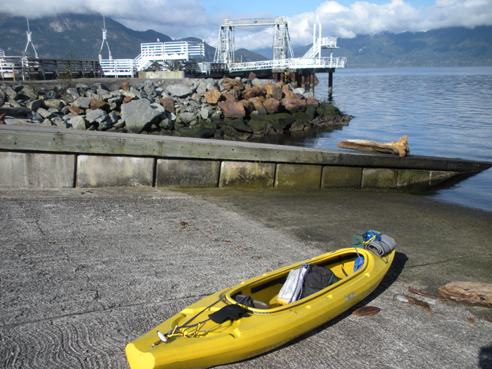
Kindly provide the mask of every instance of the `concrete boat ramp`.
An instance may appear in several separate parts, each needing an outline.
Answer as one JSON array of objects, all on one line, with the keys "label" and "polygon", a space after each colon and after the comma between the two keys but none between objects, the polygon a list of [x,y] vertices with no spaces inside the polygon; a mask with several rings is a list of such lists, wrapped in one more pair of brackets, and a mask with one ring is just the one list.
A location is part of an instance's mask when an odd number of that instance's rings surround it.
[{"label": "concrete boat ramp", "polygon": [[[123,345],[202,296],[282,265],[350,244],[352,236],[370,228],[380,229],[397,239],[399,255],[383,285],[362,304],[381,308],[375,316],[356,316],[351,312],[284,347],[251,360],[225,366],[232,368],[491,368],[492,310],[449,303],[432,296],[438,286],[452,280],[491,282],[492,213],[445,204],[399,191],[364,191],[326,186],[335,181],[334,168],[349,168],[357,172],[358,183],[345,172],[336,181],[349,178],[357,189],[370,182],[371,174],[384,172],[395,188],[403,188],[404,170],[420,171],[425,184],[433,184],[434,172],[453,172],[463,176],[487,168],[487,163],[427,159],[433,166],[425,168],[422,160],[381,157],[372,163],[370,156],[264,145],[124,135],[51,132],[1,128],[0,133],[0,238],[0,368],[127,368]],[[286,181],[286,165],[306,181]],[[416,298],[425,304],[402,303],[402,294]],[[183,188],[191,183],[216,183],[208,188]],[[317,167],[318,185],[309,175],[305,167]],[[236,168],[257,168],[255,176],[250,169],[229,170],[232,162]],[[100,185],[126,184],[122,187],[95,188]],[[274,166],[272,173],[262,167],[264,163]],[[199,175],[180,169],[191,166]],[[427,293],[424,297],[408,289]]]}]

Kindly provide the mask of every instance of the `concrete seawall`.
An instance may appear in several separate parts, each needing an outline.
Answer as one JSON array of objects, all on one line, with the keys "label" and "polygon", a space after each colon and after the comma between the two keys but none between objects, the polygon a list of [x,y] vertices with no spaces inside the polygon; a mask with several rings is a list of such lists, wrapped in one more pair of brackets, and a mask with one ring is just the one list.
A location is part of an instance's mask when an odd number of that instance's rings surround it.
[{"label": "concrete seawall", "polygon": [[0,128],[0,187],[33,188],[99,187],[106,186],[206,187],[237,187],[290,189],[359,188],[406,189],[416,187],[428,188],[454,178],[467,176],[488,168],[492,164],[456,159],[413,156],[402,158],[385,155],[371,155],[334,152],[298,147],[216,140],[100,132],[81,132],[53,129],[34,129],[26,127],[4,127]]}]

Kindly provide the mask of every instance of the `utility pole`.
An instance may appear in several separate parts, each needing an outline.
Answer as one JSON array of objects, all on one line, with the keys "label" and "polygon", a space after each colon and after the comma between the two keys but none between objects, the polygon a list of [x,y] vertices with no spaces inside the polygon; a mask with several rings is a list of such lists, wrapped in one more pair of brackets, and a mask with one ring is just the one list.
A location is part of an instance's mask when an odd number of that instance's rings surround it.
[{"label": "utility pole", "polygon": [[27,38],[27,42],[24,51],[23,56],[26,57],[29,46],[31,46],[34,52],[34,56],[37,60],[39,58],[38,55],[37,51],[32,41],[32,33],[30,29],[29,19],[26,16],[27,28],[26,34]]},{"label": "utility pole", "polygon": [[102,42],[100,48],[98,58],[99,56],[99,62],[101,62],[103,58],[102,55],[104,47],[105,44],[108,51],[108,59],[111,60],[113,59],[112,56],[109,44],[107,40],[107,31],[105,21],[105,16],[103,16],[103,20],[102,37]]}]

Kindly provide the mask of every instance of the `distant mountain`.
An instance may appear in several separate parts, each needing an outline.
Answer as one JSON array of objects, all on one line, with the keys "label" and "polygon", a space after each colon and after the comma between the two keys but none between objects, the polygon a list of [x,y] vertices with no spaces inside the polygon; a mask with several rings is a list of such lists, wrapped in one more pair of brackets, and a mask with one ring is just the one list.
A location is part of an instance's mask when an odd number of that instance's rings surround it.
[{"label": "distant mountain", "polygon": [[[422,32],[408,32],[396,34],[384,32],[373,36],[361,35],[351,39],[338,39],[339,49],[335,50],[334,56],[348,56],[348,67],[388,67],[411,66],[481,66],[492,65],[492,26],[483,26],[472,29],[461,27],[446,28]],[[295,48],[294,52],[296,56],[301,56],[309,49],[310,45]]]},{"label": "distant mountain", "polygon": [[249,62],[256,61],[267,60],[268,58],[261,54],[254,51],[251,51],[244,48],[236,49],[234,54],[235,58],[238,62]]},{"label": "distant mountain", "polygon": [[[425,32],[383,33],[371,36],[361,35],[351,39],[338,39],[339,49],[334,51],[334,56],[348,56],[348,67],[446,66],[492,65],[492,26],[485,26],[472,29],[460,27],[439,29]],[[30,20],[33,40],[41,57],[79,59],[97,59],[101,38],[102,18],[98,15],[75,15],[69,14]],[[106,18],[108,38],[114,58],[132,58],[138,56],[141,42],[166,41],[173,40],[169,36],[152,30],[144,31],[136,31],[128,28],[110,18]],[[7,55],[21,55],[26,42],[25,35],[26,26],[25,18],[8,16],[0,13],[0,48],[4,49]],[[235,53],[237,61],[257,61],[271,58],[272,52],[271,47],[256,50],[238,49]],[[206,60],[212,61],[215,53],[215,48],[205,43]],[[294,47],[294,56],[302,56],[311,45]],[[195,37],[188,37],[180,40],[202,41]]]}]

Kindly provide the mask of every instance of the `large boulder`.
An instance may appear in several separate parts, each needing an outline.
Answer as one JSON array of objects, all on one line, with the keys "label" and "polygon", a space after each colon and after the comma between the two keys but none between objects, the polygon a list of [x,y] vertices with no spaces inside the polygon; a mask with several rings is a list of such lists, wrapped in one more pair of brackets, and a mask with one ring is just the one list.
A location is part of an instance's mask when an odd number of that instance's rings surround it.
[{"label": "large boulder", "polygon": [[85,118],[89,123],[93,123],[97,121],[104,121],[107,115],[105,111],[101,109],[89,109],[86,111],[86,115]]},{"label": "large boulder", "polygon": [[206,102],[211,105],[216,105],[218,102],[221,96],[221,94],[219,90],[215,88],[214,88],[210,90],[206,92],[205,91],[204,97]]},{"label": "large boulder", "polygon": [[31,86],[25,85],[22,88],[21,92],[20,90],[20,95],[27,97],[29,99],[37,99],[38,97],[38,95]]},{"label": "large boulder", "polygon": [[253,86],[249,87],[246,87],[243,92],[243,98],[247,100],[248,99],[259,96],[263,94],[263,89],[257,86]]},{"label": "large boulder", "polygon": [[166,87],[166,92],[173,97],[184,97],[192,95],[195,90],[195,89],[194,85],[190,82],[188,83],[182,82],[178,83],[176,83]]},{"label": "large boulder", "polygon": [[89,97],[79,97],[73,102],[73,106],[75,106],[84,109],[88,109],[90,105],[92,99]]},{"label": "large boulder", "polygon": [[73,116],[68,122],[72,127],[73,129],[80,130],[85,130],[86,128],[86,123],[85,119],[81,116]]},{"label": "large boulder", "polygon": [[306,101],[295,96],[290,96],[292,97],[286,97],[282,99],[282,104],[286,110],[292,113],[298,111],[304,110],[306,106]]},{"label": "large boulder", "polygon": [[224,78],[222,84],[224,90],[228,91],[233,89],[242,90],[243,86],[243,85],[240,79]]},{"label": "large boulder", "polygon": [[280,85],[276,83],[268,83],[264,85],[265,92],[267,97],[273,98],[279,100],[282,98],[282,89]]},{"label": "large boulder", "polygon": [[41,108],[45,106],[44,102],[45,101],[41,99],[37,99],[29,102],[28,102],[26,106],[31,110],[34,111],[36,111]]},{"label": "large boulder", "polygon": [[157,110],[152,108],[149,101],[145,99],[141,99],[137,100],[134,100],[121,106],[121,115],[126,124],[126,127],[129,132],[135,133],[139,133],[149,128],[149,126],[162,114]]},{"label": "large boulder", "polygon": [[264,106],[263,103],[265,100],[265,98],[261,96],[257,96],[248,100],[250,102],[254,105],[254,110],[258,112],[260,114],[266,114],[266,111]]},{"label": "large boulder", "polygon": [[171,97],[164,97],[160,99],[160,104],[164,107],[165,111],[172,113],[176,112],[175,111],[175,103],[173,98]]},{"label": "large boulder", "polygon": [[317,114],[322,117],[327,119],[329,118],[333,118],[337,116],[341,116],[342,114],[340,110],[335,106],[330,103],[321,103],[316,109]]},{"label": "large boulder", "polygon": [[240,132],[246,132],[251,133],[253,132],[252,128],[245,124],[244,120],[241,118],[238,118],[234,119],[225,119],[223,123],[223,127],[228,126],[229,126]]},{"label": "large boulder", "polygon": [[196,119],[196,115],[192,112],[183,112],[178,115],[178,121],[188,125],[189,124],[194,120]]},{"label": "large boulder", "polygon": [[289,84],[286,84],[282,86],[282,92],[284,97],[286,98],[295,97],[295,95],[293,91],[291,89]]},{"label": "large boulder", "polygon": [[89,108],[94,110],[98,109],[102,109],[108,111],[109,111],[109,105],[106,101],[99,99],[92,98],[90,104]]},{"label": "large boulder", "polygon": [[319,101],[316,98],[312,97],[307,97],[306,100],[306,106],[313,106],[317,107],[319,105]]},{"label": "large boulder", "polygon": [[64,106],[63,102],[59,99],[53,98],[55,99],[48,99],[44,100],[44,105],[49,108],[58,109],[62,108]]},{"label": "large boulder", "polygon": [[84,110],[76,106],[69,106],[68,108],[69,112],[73,115],[78,115],[83,114]]},{"label": "large boulder", "polygon": [[234,101],[230,99],[229,99],[225,101],[221,101],[218,103],[219,107],[222,111],[225,118],[241,118],[245,117],[246,113],[244,107],[244,105],[240,102]]},{"label": "large boulder", "polygon": [[277,99],[270,97],[271,98],[267,98],[263,103],[263,105],[266,111],[270,114],[272,114],[278,112],[280,105],[280,101]]}]

